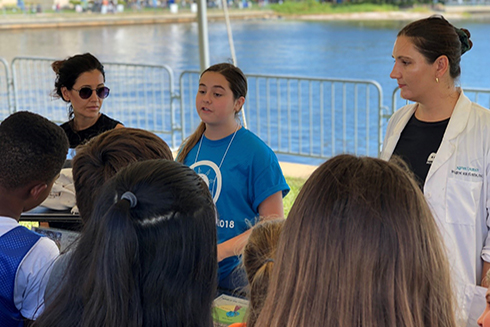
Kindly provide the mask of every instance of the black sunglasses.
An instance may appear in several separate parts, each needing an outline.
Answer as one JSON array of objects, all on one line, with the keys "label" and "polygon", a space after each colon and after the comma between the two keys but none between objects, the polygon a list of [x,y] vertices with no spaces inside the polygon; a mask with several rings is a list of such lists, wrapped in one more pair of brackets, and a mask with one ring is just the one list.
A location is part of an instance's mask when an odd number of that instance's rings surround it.
[{"label": "black sunglasses", "polygon": [[109,88],[104,86],[105,87],[101,87],[94,89],[89,88],[91,87],[82,87],[81,89],[77,90],[73,88],[73,90],[77,91],[78,92],[81,99],[87,99],[91,97],[93,92],[94,91],[95,91],[97,96],[101,99],[105,99],[109,96],[110,90]]}]

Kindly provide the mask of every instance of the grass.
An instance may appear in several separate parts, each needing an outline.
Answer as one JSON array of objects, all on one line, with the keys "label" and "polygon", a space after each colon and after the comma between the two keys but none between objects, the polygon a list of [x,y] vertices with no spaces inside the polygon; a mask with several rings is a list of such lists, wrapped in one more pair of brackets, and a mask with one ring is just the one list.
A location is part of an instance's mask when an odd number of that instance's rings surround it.
[{"label": "grass", "polygon": [[424,5],[416,5],[418,6],[413,6],[409,11],[409,12],[420,13],[429,13],[431,11],[429,7]]},{"label": "grass", "polygon": [[286,218],[295,200],[301,189],[306,180],[302,178],[286,177],[286,180],[291,189],[287,196],[285,197],[283,201],[284,205],[284,212]]},{"label": "grass", "polygon": [[287,1],[281,4],[272,4],[268,7],[277,13],[286,15],[301,14],[330,14],[343,13],[366,12],[383,12],[400,10],[397,6],[385,4],[381,5],[364,3],[365,4],[355,4],[349,3],[343,4],[321,3],[314,0],[309,0],[301,2],[295,2]]}]

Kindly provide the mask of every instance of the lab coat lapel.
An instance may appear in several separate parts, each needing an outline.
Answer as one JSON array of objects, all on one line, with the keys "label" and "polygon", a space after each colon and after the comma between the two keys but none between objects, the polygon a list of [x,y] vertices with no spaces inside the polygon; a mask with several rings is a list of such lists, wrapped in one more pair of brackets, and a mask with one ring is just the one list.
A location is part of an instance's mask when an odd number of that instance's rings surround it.
[{"label": "lab coat lapel", "polygon": [[411,108],[404,115],[400,117],[400,120],[396,124],[393,129],[393,133],[391,133],[391,136],[386,139],[383,152],[382,151],[381,159],[385,160],[389,160],[392,155],[395,148],[399,140],[401,134],[403,130],[414,113],[416,108],[416,104],[413,104]]},{"label": "lab coat lapel", "polygon": [[467,109],[471,106],[471,102],[464,94],[462,90],[460,96],[453,111],[442,141],[437,153],[436,157],[429,170],[426,180],[426,185],[438,169],[439,169],[450,159],[456,149],[457,141],[458,136],[463,132],[468,122],[470,111]]}]

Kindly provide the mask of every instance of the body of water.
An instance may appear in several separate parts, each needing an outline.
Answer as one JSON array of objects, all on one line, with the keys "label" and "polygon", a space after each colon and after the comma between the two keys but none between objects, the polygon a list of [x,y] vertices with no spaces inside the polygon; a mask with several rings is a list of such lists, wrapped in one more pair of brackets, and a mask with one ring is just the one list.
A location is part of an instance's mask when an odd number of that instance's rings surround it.
[{"label": "body of water", "polygon": [[[385,92],[392,90],[397,84],[389,78],[393,62],[391,55],[397,32],[408,22],[364,21],[344,21],[312,22],[281,20],[249,20],[232,22],[238,65],[246,73],[275,74],[321,77],[373,79],[381,84]],[[37,56],[61,58],[84,52],[92,52],[103,61],[169,65],[177,75],[184,69],[199,69],[198,27],[196,23],[138,25],[99,27],[0,31],[0,56],[10,61],[16,56]],[[490,69],[486,63],[490,50],[490,21],[454,21],[455,25],[470,30],[474,48],[463,56],[461,84],[467,87],[490,87]],[[210,64],[230,60],[230,51],[224,22],[209,23]]]}]

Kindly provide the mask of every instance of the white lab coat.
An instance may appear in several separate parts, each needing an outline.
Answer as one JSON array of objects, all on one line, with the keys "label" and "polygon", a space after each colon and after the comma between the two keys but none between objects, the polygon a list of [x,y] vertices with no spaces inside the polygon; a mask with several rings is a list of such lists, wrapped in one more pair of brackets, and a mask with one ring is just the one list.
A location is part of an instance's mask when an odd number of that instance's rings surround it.
[{"label": "white lab coat", "polygon": [[[490,204],[489,194],[490,176],[490,110],[471,102],[461,91],[435,159],[430,168],[424,186],[424,194],[435,218],[447,248],[455,294],[460,308],[459,318],[463,326],[477,326],[476,321],[483,311],[486,304],[485,297],[486,289],[479,286],[481,279],[483,260],[490,262],[489,210]],[[410,104],[398,110],[391,118],[388,125],[381,158],[387,160],[391,157],[401,133],[416,109],[417,104]]]}]

